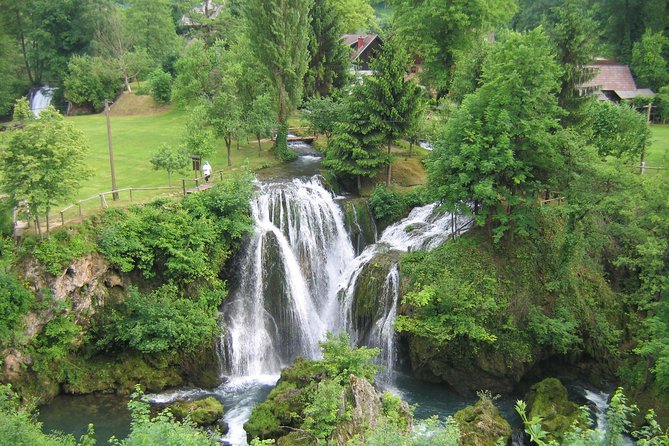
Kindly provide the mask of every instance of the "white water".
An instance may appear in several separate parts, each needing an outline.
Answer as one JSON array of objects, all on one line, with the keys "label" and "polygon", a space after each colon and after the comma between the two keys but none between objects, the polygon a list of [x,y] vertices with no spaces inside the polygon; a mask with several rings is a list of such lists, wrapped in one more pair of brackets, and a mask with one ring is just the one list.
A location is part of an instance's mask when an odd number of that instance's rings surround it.
[{"label": "white water", "polygon": [[38,117],[40,112],[45,109],[50,105],[53,95],[55,88],[47,86],[43,86],[36,90],[35,90],[30,99],[30,109],[34,116]]},{"label": "white water", "polygon": [[[595,406],[594,416],[595,414],[596,429],[601,432],[601,437],[603,438],[607,429],[606,410],[607,412],[610,395],[604,391],[584,389],[584,397]],[[622,441],[622,446],[634,446],[634,441],[628,436],[624,434]]]}]

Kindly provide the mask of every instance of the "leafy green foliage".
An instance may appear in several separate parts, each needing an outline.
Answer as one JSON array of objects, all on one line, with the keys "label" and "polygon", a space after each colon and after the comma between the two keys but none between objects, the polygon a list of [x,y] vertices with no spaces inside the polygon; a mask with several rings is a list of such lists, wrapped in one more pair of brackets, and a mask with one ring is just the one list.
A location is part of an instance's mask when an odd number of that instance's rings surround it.
[{"label": "leafy green foliage", "polygon": [[255,135],[257,139],[259,153],[262,149],[260,141],[261,137],[269,135],[275,124],[272,98],[269,94],[265,93],[253,99],[252,101],[250,110],[241,118],[244,120],[243,124],[246,130]]},{"label": "leafy green foliage", "polygon": [[374,11],[370,4],[369,0],[332,0],[332,7],[337,16],[339,16],[341,21],[341,31],[345,33],[355,33],[374,28],[375,22]]},{"label": "leafy green foliage", "polygon": [[587,108],[590,119],[590,123],[592,142],[602,157],[611,156],[628,159],[639,159],[645,151],[650,139],[650,130],[647,125],[645,116],[625,104],[619,105],[612,104],[606,101],[602,102],[592,101]]},{"label": "leafy green foliage", "polygon": [[151,95],[158,103],[165,104],[169,103],[172,95],[172,75],[159,68],[153,71],[149,76],[148,81]]},{"label": "leafy green foliage", "polygon": [[206,94],[210,93],[213,89],[215,85],[215,80],[212,76],[213,61],[210,54],[204,43],[199,40],[194,40],[185,47],[180,57],[175,64],[175,77],[172,89],[172,102],[179,107],[185,107],[197,103]]},{"label": "leafy green foliage", "polygon": [[319,383],[313,398],[313,402],[304,409],[304,429],[315,437],[319,443],[328,440],[336,428],[346,418],[341,416],[340,411],[341,400],[343,396],[343,389],[339,382],[332,380],[324,380]]},{"label": "leafy green foliage", "polygon": [[330,97],[323,97],[313,96],[304,104],[304,115],[308,121],[311,131],[325,135],[329,139],[333,132],[337,124],[345,119],[346,105],[342,100],[337,100]]},{"label": "leafy green foliage", "polygon": [[328,333],[326,340],[320,343],[321,349],[323,353],[323,359],[321,362],[327,371],[329,377],[337,380],[341,383],[347,382],[351,374],[357,377],[365,378],[371,382],[374,380],[374,376],[378,371],[378,367],[370,361],[379,354],[379,349],[362,347],[358,348],[352,348],[350,344],[350,338],[347,332],[342,332],[338,336]]},{"label": "leafy green foliage", "polygon": [[221,290],[202,291],[198,299],[190,299],[183,296],[174,285],[164,285],[150,294],[142,294],[135,288],[131,288],[126,299],[117,307],[106,312],[94,331],[97,338],[96,347],[103,349],[127,346],[137,351],[150,354],[173,351],[192,353],[202,346],[207,345],[219,330],[217,308],[225,294]]},{"label": "leafy green foliage", "polygon": [[[90,235],[87,231],[67,230],[59,230],[47,239],[36,242],[31,254],[45,267],[48,272],[54,276],[58,276],[62,274],[69,265],[75,260],[80,259],[83,255],[96,251],[96,244],[90,239]],[[31,244],[29,243],[24,243],[24,247]]]},{"label": "leafy green foliage", "polygon": [[99,57],[81,56],[73,56],[68,63],[68,73],[64,80],[65,88],[65,97],[75,104],[82,105],[88,105],[95,111],[101,111],[104,107],[104,100],[112,100],[116,97],[121,86],[120,80],[118,76],[108,65],[107,61]]},{"label": "leafy green foliage", "polygon": [[538,29],[523,35],[512,33],[494,47],[483,68],[482,85],[476,92],[466,97],[462,105],[448,121],[442,137],[431,154],[428,166],[429,182],[437,197],[449,209],[471,215],[470,203],[474,203],[477,224],[497,224],[494,229],[496,239],[500,239],[509,229],[520,234],[527,234],[534,223],[527,209],[536,206],[536,196],[556,183],[558,171],[554,168],[562,163],[556,140],[562,135],[556,132],[561,111],[556,100],[559,70],[545,35]]},{"label": "leafy green foliage", "polygon": [[423,77],[423,82],[433,87],[438,91],[443,92],[448,88],[454,51],[465,48],[471,40],[492,29],[497,25],[503,25],[512,17],[516,10],[516,2],[507,0],[497,0],[486,2],[475,2],[464,0],[392,0],[399,35],[406,40],[409,46],[423,56],[426,71]]},{"label": "leafy green foliage", "polygon": [[170,412],[166,410],[154,416],[151,416],[150,406],[140,389],[137,388],[128,404],[132,416],[131,431],[127,438],[120,441],[114,437],[109,441],[114,446],[140,446],[157,444],[191,446],[214,446],[221,443],[217,438],[199,429],[189,421],[176,421]]},{"label": "leafy green foliage", "polygon": [[181,148],[173,147],[163,144],[152,154],[150,162],[155,170],[165,170],[168,174],[168,183],[171,187],[171,174],[184,168],[190,164],[190,156]]},{"label": "leafy green foliage", "polygon": [[28,446],[93,446],[95,442],[92,437],[93,431],[90,425],[87,433],[77,442],[73,437],[55,434],[46,435],[42,431],[41,424],[36,421],[29,407],[21,407],[18,395],[13,392],[10,385],[0,385],[0,443],[5,445]]},{"label": "leafy green foliage", "polygon": [[218,184],[206,193],[196,194],[176,203],[156,202],[149,205],[132,207],[127,210],[108,210],[104,217],[104,224],[101,228],[100,239],[100,251],[125,272],[137,269],[148,279],[159,273],[161,277],[185,284],[197,281],[211,281],[215,279],[221,267],[230,254],[230,250],[250,230],[251,222],[248,213],[249,200],[252,194],[252,186],[249,175],[240,175]]},{"label": "leafy green foliage", "polygon": [[88,173],[84,160],[89,148],[82,133],[77,129],[52,107],[41,112],[40,119],[28,123],[24,129],[13,133],[0,157],[0,166],[2,174],[0,185],[16,202],[25,200],[33,217],[49,212],[51,206],[64,199],[78,189],[80,182]]},{"label": "leafy green foliage", "polygon": [[27,83],[21,74],[22,70],[19,50],[14,44],[10,36],[4,30],[0,32],[0,54],[4,55],[0,59],[0,116],[7,116],[11,115],[11,109],[14,102],[27,87]]},{"label": "leafy green foliage", "polygon": [[478,345],[494,343],[497,339],[494,333],[490,331],[489,324],[506,302],[497,302],[497,277],[488,270],[486,259],[470,259],[464,264],[453,263],[452,250],[438,249],[431,253],[418,253],[410,255],[403,263],[402,268],[413,281],[411,289],[403,298],[403,302],[415,309],[411,318],[400,314],[396,321],[396,330],[429,339],[439,345],[459,337],[468,339],[473,349]]},{"label": "leafy green foliage", "polygon": [[309,51],[311,58],[305,80],[305,96],[329,96],[336,89],[340,89],[346,84],[350,62],[348,50],[341,40],[342,28],[342,22],[345,18],[335,6],[339,4],[342,0],[315,0],[310,12],[311,32],[309,43]]},{"label": "leafy green foliage", "polygon": [[0,270],[0,346],[4,346],[8,344],[17,328],[22,326],[22,319],[31,307],[34,300],[34,296],[14,275]]},{"label": "leafy green foliage", "polygon": [[281,0],[249,0],[246,5],[247,31],[251,51],[255,57],[264,67],[274,84],[278,102],[277,121],[279,128],[275,148],[276,157],[283,160],[295,157],[288,150],[286,143],[287,133],[287,120],[290,113],[300,102],[302,95],[304,76],[308,69],[309,59],[308,45],[310,29],[309,22],[309,11],[313,4],[313,0],[296,0],[289,2]]},{"label": "leafy green foliage", "polygon": [[450,417],[445,420],[441,420],[437,417],[433,417],[428,419],[417,422],[409,433],[397,429],[390,424],[382,423],[367,436],[364,444],[367,446],[384,446],[388,445],[407,446],[428,446],[432,445],[449,446],[456,446],[460,444],[460,434],[456,423]]},{"label": "leafy green foliage", "polygon": [[654,32],[650,29],[647,29],[639,41],[634,43],[632,50],[632,56],[631,67],[635,75],[637,82],[640,87],[647,87],[656,91],[669,82],[669,77],[668,64],[663,54],[663,49],[669,45],[669,38],[661,32]]},{"label": "leafy green foliage", "polygon": [[388,224],[398,220],[403,217],[414,207],[423,204],[422,195],[422,190],[418,189],[407,193],[401,193],[393,190],[382,184],[377,184],[370,196],[369,201],[373,214],[377,221]]}]

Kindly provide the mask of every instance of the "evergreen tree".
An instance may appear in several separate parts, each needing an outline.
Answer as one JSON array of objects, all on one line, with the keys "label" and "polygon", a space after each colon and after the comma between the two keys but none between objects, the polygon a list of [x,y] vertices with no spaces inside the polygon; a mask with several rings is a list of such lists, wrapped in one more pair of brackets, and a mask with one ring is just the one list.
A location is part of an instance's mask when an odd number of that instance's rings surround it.
[{"label": "evergreen tree", "polygon": [[391,156],[391,144],[399,138],[407,136],[409,129],[416,125],[420,112],[419,102],[421,98],[421,92],[418,86],[411,80],[405,80],[409,65],[409,57],[397,39],[390,38],[386,41],[382,50],[370,64],[374,74],[366,78],[363,85],[363,90],[368,107],[370,111],[369,119],[373,121],[382,135],[387,148],[387,174],[386,185],[390,185],[392,179]]},{"label": "evergreen tree", "polygon": [[577,87],[593,78],[595,73],[586,67],[594,58],[597,39],[596,31],[598,26],[587,10],[584,10],[580,0],[567,0],[562,7],[553,8],[552,12],[556,18],[555,24],[548,27],[548,33],[557,50],[557,60],[563,69],[561,77],[561,86],[558,98],[560,106],[572,113],[577,112],[579,108],[589,97],[579,95]]},{"label": "evergreen tree", "polygon": [[309,44],[309,52],[311,56],[310,64],[306,79],[305,95],[310,96],[316,95],[327,96],[335,89],[341,88],[346,84],[347,74],[350,63],[348,49],[341,40],[341,26],[339,17],[332,5],[332,0],[315,0],[311,12],[311,28],[312,34]]},{"label": "evergreen tree", "polygon": [[288,117],[291,111],[295,108],[302,96],[304,77],[308,67],[309,59],[308,45],[310,28],[309,21],[313,0],[249,0],[246,6],[246,13],[248,25],[247,29],[251,49],[259,62],[264,64],[270,78],[274,82],[278,96],[277,121],[279,128],[275,146],[276,156],[281,159],[293,159],[296,155],[287,148]]},{"label": "evergreen tree", "polygon": [[339,121],[335,122],[329,141],[323,166],[329,168],[339,177],[352,176],[356,178],[358,191],[360,189],[362,176],[371,177],[377,174],[378,169],[388,161],[383,149],[384,137],[378,122],[371,117],[364,85],[357,85],[345,100],[341,111]]}]

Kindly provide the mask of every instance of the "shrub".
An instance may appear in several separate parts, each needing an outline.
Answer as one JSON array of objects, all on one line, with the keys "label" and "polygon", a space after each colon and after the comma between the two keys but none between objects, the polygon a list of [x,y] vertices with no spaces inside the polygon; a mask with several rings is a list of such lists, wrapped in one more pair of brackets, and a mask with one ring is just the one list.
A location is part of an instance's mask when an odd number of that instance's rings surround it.
[{"label": "shrub", "polygon": [[0,346],[6,345],[11,338],[12,333],[16,331],[24,316],[30,308],[33,302],[34,298],[33,294],[29,291],[12,275],[4,272],[0,270]]},{"label": "shrub", "polygon": [[85,104],[89,105],[96,111],[102,110],[104,100],[113,100],[116,96],[121,86],[120,80],[109,66],[105,60],[88,56],[81,56],[75,55],[70,60],[68,64],[68,72],[64,80],[65,90],[65,98],[76,104],[84,105]]},{"label": "shrub", "polygon": [[93,331],[98,339],[96,343],[98,348],[108,349],[112,347],[129,347],[137,351],[150,354],[173,351],[194,352],[203,345],[208,345],[220,329],[218,322],[218,306],[222,300],[224,293],[221,288],[203,292],[198,299],[188,299],[173,285],[164,285],[157,290],[149,294],[140,293],[136,288],[131,288],[128,296],[123,303],[105,313],[95,325]]},{"label": "shrub", "polygon": [[328,333],[325,341],[319,344],[323,353],[323,358],[322,363],[326,369],[329,376],[334,379],[338,379],[342,383],[348,382],[349,376],[352,374],[358,377],[365,378],[371,382],[374,382],[374,377],[380,368],[371,361],[379,354],[379,349],[363,347],[357,348],[352,348],[350,344],[350,338],[347,332],[342,332],[338,336]]},{"label": "shrub", "polygon": [[67,267],[75,260],[80,258],[85,254],[96,251],[96,245],[88,236],[88,234],[77,232],[71,233],[66,230],[62,230],[53,233],[49,238],[38,242],[33,249],[33,255],[45,268],[51,274],[55,276],[62,274]]},{"label": "shrub", "polygon": [[151,96],[159,103],[166,104],[170,102],[172,91],[172,78],[170,74],[158,68],[149,75],[148,82]]}]

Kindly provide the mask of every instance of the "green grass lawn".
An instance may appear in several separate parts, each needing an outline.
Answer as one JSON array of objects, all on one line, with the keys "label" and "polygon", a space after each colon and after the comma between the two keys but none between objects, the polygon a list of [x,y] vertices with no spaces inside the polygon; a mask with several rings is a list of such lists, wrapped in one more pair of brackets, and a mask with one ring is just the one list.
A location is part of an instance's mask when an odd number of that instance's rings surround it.
[{"label": "green grass lawn", "polygon": [[[166,172],[153,170],[149,160],[153,152],[163,143],[177,145],[182,135],[186,121],[186,112],[173,110],[165,113],[148,116],[111,116],[111,124],[117,188],[168,186],[168,177]],[[83,181],[80,192],[67,203],[75,203],[80,199],[87,198],[112,189],[107,138],[107,132],[104,114],[66,118],[85,134],[91,148],[87,162],[92,171],[91,177]],[[232,168],[227,168],[226,148],[222,140],[218,141],[215,153],[208,159],[214,170],[224,169],[225,173],[239,170],[247,159],[252,170],[277,163],[273,156],[271,142],[263,143],[263,152],[259,155],[256,141],[251,139],[248,144],[244,138],[238,151],[234,141],[232,151]],[[180,178],[194,178],[194,172],[189,168],[181,172],[172,174],[172,186],[181,185]],[[135,200],[143,201],[161,193],[157,192],[133,193]],[[99,200],[90,200],[85,206],[99,206]],[[125,202],[129,197],[126,192],[121,198]]]},{"label": "green grass lawn", "polygon": [[[646,156],[646,165],[654,167],[665,167],[669,168],[669,125],[654,125],[651,127],[652,137],[651,145]],[[669,170],[665,171],[661,171],[665,176],[669,176]]]}]

